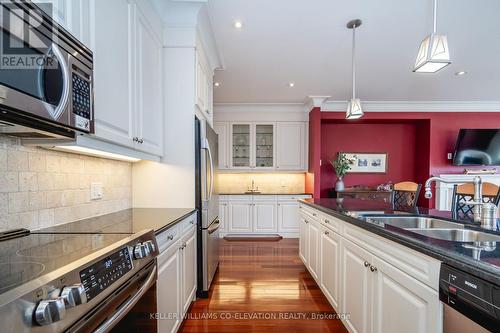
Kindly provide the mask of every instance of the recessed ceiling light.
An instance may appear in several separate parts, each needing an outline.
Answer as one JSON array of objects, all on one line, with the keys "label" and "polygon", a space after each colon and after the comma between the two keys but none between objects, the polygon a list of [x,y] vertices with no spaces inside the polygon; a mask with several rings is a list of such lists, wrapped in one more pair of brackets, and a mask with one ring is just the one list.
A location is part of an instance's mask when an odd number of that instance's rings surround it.
[{"label": "recessed ceiling light", "polygon": [[238,29],[241,29],[242,27],[242,22],[240,21],[235,21],[234,23],[234,27]]},{"label": "recessed ceiling light", "polygon": [[219,82],[215,82],[214,85],[215,87],[219,87],[220,85],[220,83]]},{"label": "recessed ceiling light", "polygon": [[295,84],[292,82],[291,82],[287,85],[290,87],[294,87]]},{"label": "recessed ceiling light", "polygon": [[460,72],[456,72],[455,75],[460,76],[462,76],[468,73],[465,71],[458,71]]}]

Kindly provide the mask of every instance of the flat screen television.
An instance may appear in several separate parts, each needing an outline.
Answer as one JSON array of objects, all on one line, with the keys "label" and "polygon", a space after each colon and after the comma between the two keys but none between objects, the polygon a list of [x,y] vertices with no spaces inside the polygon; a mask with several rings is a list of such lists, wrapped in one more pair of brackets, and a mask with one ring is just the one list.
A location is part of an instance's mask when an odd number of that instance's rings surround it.
[{"label": "flat screen television", "polygon": [[460,166],[485,165],[500,165],[500,129],[461,129],[458,136],[455,148],[453,163],[453,165]]}]

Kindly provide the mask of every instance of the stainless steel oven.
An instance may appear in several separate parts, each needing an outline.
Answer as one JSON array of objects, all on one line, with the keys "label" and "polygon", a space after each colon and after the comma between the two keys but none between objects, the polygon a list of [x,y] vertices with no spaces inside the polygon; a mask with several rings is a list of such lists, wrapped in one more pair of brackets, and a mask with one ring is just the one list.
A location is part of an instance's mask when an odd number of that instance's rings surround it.
[{"label": "stainless steel oven", "polygon": [[0,133],[5,133],[25,138],[73,138],[76,131],[93,134],[93,54],[87,47],[56,23],[41,9],[29,1],[6,0],[0,2],[0,26],[1,30],[0,47]]}]

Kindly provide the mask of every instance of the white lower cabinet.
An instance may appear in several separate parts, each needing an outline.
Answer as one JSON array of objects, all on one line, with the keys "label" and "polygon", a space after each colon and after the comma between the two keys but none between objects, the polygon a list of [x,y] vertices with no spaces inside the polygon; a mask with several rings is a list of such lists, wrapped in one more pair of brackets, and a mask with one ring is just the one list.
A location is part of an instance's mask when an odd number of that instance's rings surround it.
[{"label": "white lower cabinet", "polygon": [[384,261],[374,257],[373,264],[377,270],[373,277],[373,294],[374,298],[373,305],[373,333],[397,332],[414,333],[439,332],[442,330],[442,306],[438,299],[438,292],[435,291]]},{"label": "white lower cabinet", "polygon": [[299,230],[299,205],[297,201],[282,201],[278,203],[278,232],[289,233],[297,233]]},{"label": "white lower cabinet", "polygon": [[[180,236],[176,233],[171,233],[175,241],[166,249],[161,252],[157,259],[158,270],[157,283],[157,310],[161,317],[158,321],[158,333],[173,333],[177,331],[181,323],[184,316],[195,297],[196,289],[196,228],[190,224],[192,217],[180,222],[175,228],[181,229]],[[166,229],[165,233],[170,232]]]},{"label": "white lower cabinet", "polygon": [[229,202],[229,232],[238,233],[252,232],[252,202]]},{"label": "white lower cabinet", "polygon": [[180,240],[172,245],[165,251],[158,256],[157,262],[158,266],[157,287],[157,302],[158,312],[162,315],[162,320],[158,320],[158,333],[171,333],[176,332],[181,322],[181,274],[180,269],[181,265],[180,244]]},{"label": "white lower cabinet", "polygon": [[340,278],[340,236],[334,232],[324,228],[321,228],[320,247],[320,284],[323,291],[333,307],[338,308],[339,304]]},{"label": "white lower cabinet", "polygon": [[319,255],[320,255],[319,251],[320,229],[320,225],[315,221],[313,220],[308,223],[309,225],[309,249],[308,247],[309,260],[308,267],[310,272],[314,279],[318,281],[319,276],[320,260]]},{"label": "white lower cabinet", "polygon": [[299,251],[299,256],[301,259],[305,264],[309,262],[309,224],[308,220],[302,217],[299,217]]},{"label": "white lower cabinet", "polygon": [[253,232],[261,233],[269,233],[276,232],[277,228],[277,206],[276,202],[254,202],[253,205],[253,211],[252,215],[253,219]]},{"label": "white lower cabinet", "polygon": [[372,291],[371,282],[372,274],[369,268],[372,261],[372,255],[360,247],[346,240],[342,240],[341,254],[342,260],[341,270],[342,278],[342,299],[341,312],[349,315],[344,322],[350,332],[369,332],[371,324],[370,321],[370,315],[372,308]]},{"label": "white lower cabinet", "polygon": [[[385,239],[381,244],[380,237],[333,217],[319,218],[324,215],[318,211],[302,207],[299,217],[300,223],[299,255],[329,301],[336,311],[346,315],[342,320],[348,331],[358,333],[407,333],[442,332],[443,328],[442,308],[437,289],[437,276],[433,273],[440,263],[436,260]],[[420,263],[421,272],[428,272],[425,276],[414,275],[412,266],[407,266],[408,262]],[[338,232],[332,230],[332,222],[335,222]],[[399,256],[399,262],[394,260],[394,255]]]},{"label": "white lower cabinet", "polygon": [[219,205],[219,218],[221,221],[221,237],[231,233],[242,233],[246,234],[259,233],[279,234],[284,237],[298,237],[299,233],[299,204],[298,199],[303,199],[310,198],[310,195],[283,195],[221,195]]}]

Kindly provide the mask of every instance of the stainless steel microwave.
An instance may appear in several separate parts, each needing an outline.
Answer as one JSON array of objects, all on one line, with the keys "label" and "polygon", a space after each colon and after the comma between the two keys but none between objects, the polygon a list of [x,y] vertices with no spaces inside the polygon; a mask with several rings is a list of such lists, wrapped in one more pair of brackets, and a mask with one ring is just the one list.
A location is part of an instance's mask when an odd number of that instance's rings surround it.
[{"label": "stainless steel microwave", "polygon": [[41,8],[29,1],[10,0],[0,2],[0,27],[1,31],[0,48],[0,132],[28,139],[73,138],[79,132],[94,133],[93,82],[93,54],[86,46],[55,22]]}]

